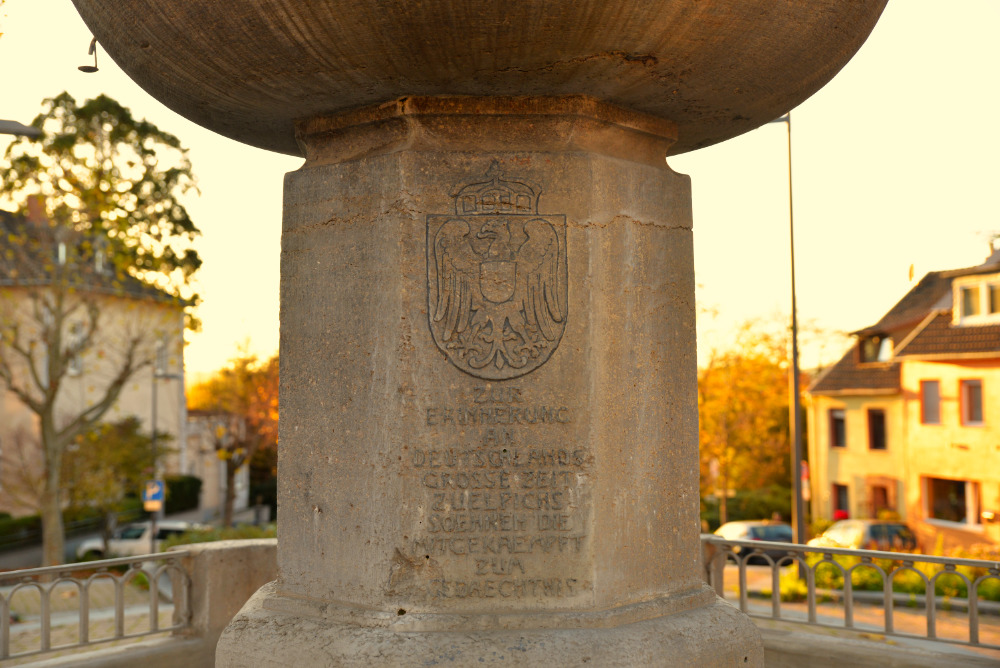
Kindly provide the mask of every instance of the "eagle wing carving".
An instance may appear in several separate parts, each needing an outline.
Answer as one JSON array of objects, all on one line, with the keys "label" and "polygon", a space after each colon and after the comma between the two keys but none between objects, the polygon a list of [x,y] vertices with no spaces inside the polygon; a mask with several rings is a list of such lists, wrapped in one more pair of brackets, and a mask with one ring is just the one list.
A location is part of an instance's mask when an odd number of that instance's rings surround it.
[{"label": "eagle wing carving", "polygon": [[479,307],[482,301],[478,278],[480,258],[470,245],[470,226],[465,220],[453,219],[446,222],[437,232],[434,243],[434,250],[437,273],[437,298],[433,316],[435,323],[444,320],[444,340],[451,340],[454,333],[462,333],[469,326],[471,310]]},{"label": "eagle wing carving", "polygon": [[528,237],[517,252],[518,274],[515,298],[518,307],[522,309],[527,323],[538,328],[548,341],[553,341],[559,334],[558,325],[565,318],[565,308],[560,299],[562,292],[559,288],[559,239],[551,224],[541,219],[534,219],[524,224],[524,233]]}]

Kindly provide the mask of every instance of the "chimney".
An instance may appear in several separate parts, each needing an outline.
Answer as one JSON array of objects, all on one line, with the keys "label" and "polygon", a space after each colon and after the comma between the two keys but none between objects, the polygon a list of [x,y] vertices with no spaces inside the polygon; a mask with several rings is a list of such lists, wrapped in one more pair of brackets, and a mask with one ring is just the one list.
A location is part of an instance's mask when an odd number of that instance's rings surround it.
[{"label": "chimney", "polygon": [[26,204],[26,218],[31,224],[40,227],[48,225],[48,217],[45,210],[44,201],[44,197],[40,195],[33,195],[28,198]]}]

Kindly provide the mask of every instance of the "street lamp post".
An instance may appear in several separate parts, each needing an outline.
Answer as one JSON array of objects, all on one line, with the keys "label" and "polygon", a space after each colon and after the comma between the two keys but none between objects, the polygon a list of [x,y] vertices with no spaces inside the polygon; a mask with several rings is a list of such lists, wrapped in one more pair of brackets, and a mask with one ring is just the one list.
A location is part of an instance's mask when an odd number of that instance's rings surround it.
[{"label": "street lamp post", "polygon": [[[155,482],[160,483],[160,478],[158,468],[158,452],[157,431],[158,409],[158,380],[182,379],[181,375],[166,373],[166,347],[162,340],[158,341],[152,376],[151,445],[153,461],[153,477]],[[150,542],[151,548],[150,553],[156,553],[156,540],[158,519],[163,515],[164,509],[162,504],[158,509],[152,511],[150,519]]]},{"label": "street lamp post", "polygon": [[789,229],[791,288],[791,341],[792,345],[791,360],[792,366],[790,384],[790,427],[792,444],[791,453],[791,467],[793,500],[792,507],[792,523],[795,543],[805,543],[805,515],[804,510],[801,468],[802,456],[802,436],[800,412],[800,380],[795,269],[794,220],[792,175],[792,144],[791,121],[790,112],[769,123],[785,123],[787,130],[788,165]]},{"label": "street lamp post", "polygon": [[34,138],[40,137],[42,133],[40,129],[32,126],[28,126],[16,121],[8,120],[0,120],[0,134],[8,134],[18,136],[24,136]]}]

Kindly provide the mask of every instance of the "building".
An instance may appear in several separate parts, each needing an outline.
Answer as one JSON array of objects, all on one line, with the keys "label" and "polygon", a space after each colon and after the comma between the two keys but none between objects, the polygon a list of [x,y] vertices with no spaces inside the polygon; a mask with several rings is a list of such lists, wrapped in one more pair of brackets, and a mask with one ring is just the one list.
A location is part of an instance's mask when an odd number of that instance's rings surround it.
[{"label": "building", "polygon": [[853,333],[857,341],[841,360],[817,377],[807,393],[813,517],[830,519],[838,509],[854,517],[871,517],[894,512],[915,530],[924,549],[1000,541],[1000,418],[1000,253],[997,249],[981,266],[926,274],[877,324]]},{"label": "building", "polygon": [[[59,431],[89,411],[96,412],[107,400],[109,388],[118,383],[121,389],[99,421],[110,422],[134,415],[142,421],[144,431],[151,432],[154,413],[157,433],[171,436],[162,442],[168,450],[167,469],[184,471],[187,466],[185,449],[177,447],[186,442],[186,407],[183,378],[184,304],[163,292],[114,270],[105,240],[49,223],[38,200],[30,200],[26,213],[0,212],[0,510],[19,515],[38,512],[42,465],[40,431],[42,422],[27,402],[44,402],[46,393],[54,395],[51,423]],[[127,365],[136,370],[122,374]]]},{"label": "building", "polygon": [[[218,432],[221,425],[225,432],[232,428],[233,416],[220,411],[216,412],[195,409],[188,411],[188,434],[187,438],[190,473],[203,481],[201,492],[200,508],[203,512],[203,519],[207,521],[221,518],[227,487],[226,460],[219,457],[217,448]],[[250,506],[250,476],[249,466],[245,464],[236,471],[233,483],[235,490],[233,511],[242,511]]]}]

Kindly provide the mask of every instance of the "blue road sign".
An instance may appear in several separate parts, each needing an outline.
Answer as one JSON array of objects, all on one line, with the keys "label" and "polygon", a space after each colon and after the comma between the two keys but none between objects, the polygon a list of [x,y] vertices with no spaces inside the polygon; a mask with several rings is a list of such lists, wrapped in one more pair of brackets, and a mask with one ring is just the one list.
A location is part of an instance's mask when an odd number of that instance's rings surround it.
[{"label": "blue road sign", "polygon": [[151,512],[161,510],[165,497],[165,486],[163,480],[151,480],[145,482],[142,492],[142,499],[144,503],[144,509]]}]

